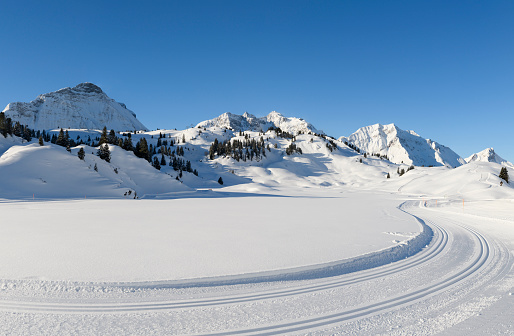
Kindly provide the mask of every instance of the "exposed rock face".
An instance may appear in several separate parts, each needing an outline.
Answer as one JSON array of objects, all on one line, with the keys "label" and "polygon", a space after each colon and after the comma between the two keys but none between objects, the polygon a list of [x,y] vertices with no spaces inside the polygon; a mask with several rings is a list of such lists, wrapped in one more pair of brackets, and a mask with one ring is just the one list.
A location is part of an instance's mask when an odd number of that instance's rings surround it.
[{"label": "exposed rock face", "polygon": [[311,132],[321,134],[323,134],[323,131],[318,130],[311,124],[302,119],[293,117],[283,117],[280,113],[273,111],[264,117],[258,118],[253,115],[246,112],[242,115],[238,115],[227,112],[214,119],[204,121],[198,124],[197,127],[218,127],[232,129],[236,131],[265,131],[271,127],[278,127],[287,132],[296,135],[301,132],[306,133]]},{"label": "exposed rock face", "polygon": [[456,167],[466,163],[461,157],[449,148],[429,139],[424,139],[413,131],[405,131],[392,124],[386,125],[377,124],[361,128],[347,138],[340,138],[341,141],[347,141],[353,144],[362,151],[371,154],[375,154],[386,155],[391,162],[410,164],[418,166],[447,166]]},{"label": "exposed rock face", "polygon": [[145,126],[137,120],[135,113],[127,109],[125,105],[117,102],[107,96],[101,88],[91,83],[82,83],[72,88],[68,87],[53,92],[40,95],[34,100],[29,103],[19,102],[10,103],[3,111],[7,116],[20,123],[39,130],[60,128],[97,129],[101,129],[105,126],[109,129],[113,129],[117,131],[138,130],[148,130]]}]

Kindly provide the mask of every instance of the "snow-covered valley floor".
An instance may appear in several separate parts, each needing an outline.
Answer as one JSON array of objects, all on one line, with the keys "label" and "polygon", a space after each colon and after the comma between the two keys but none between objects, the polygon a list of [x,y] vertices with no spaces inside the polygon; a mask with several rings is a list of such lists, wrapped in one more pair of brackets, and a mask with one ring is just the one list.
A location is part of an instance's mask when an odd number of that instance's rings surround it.
[{"label": "snow-covered valley floor", "polygon": [[441,332],[450,335],[500,335],[513,333],[514,279],[512,256],[514,248],[514,211],[510,200],[461,203],[401,196],[391,193],[357,191],[348,189],[290,189],[258,194],[238,192],[229,188],[224,191],[185,192],[181,198],[136,200],[7,201],[0,203],[3,218],[0,229],[0,334],[158,335],[179,334],[272,334],[427,335]]}]

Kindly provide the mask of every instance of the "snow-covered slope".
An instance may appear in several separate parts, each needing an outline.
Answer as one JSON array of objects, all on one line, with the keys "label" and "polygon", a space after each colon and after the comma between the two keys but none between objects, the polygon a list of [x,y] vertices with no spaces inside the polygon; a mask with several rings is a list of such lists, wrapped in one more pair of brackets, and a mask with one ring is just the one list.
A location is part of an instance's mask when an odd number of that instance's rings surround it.
[{"label": "snow-covered slope", "polygon": [[228,112],[221,115],[216,118],[200,122],[196,127],[217,127],[231,129],[238,131],[265,131],[271,127],[278,127],[284,131],[295,135],[301,132],[306,133],[310,132],[314,133],[323,134],[323,132],[317,129],[311,124],[300,118],[290,117],[283,117],[280,113],[273,111],[264,117],[258,118],[253,115],[246,112],[242,115],[238,115]]},{"label": "snow-covered slope", "polygon": [[413,131],[405,131],[399,128],[394,124],[385,125],[375,124],[374,125],[363,127],[358,130],[347,138],[340,138],[341,141],[347,141],[357,147],[363,152],[370,154],[378,154],[387,156],[391,162],[396,163],[412,164],[416,166],[439,166],[443,165],[447,166],[456,167],[466,163],[463,159],[449,148],[435,142],[429,139],[424,139]]},{"label": "snow-covered slope", "polygon": [[[123,198],[125,193],[131,189],[131,199],[136,191],[139,197],[150,194],[158,194],[191,190],[188,187],[172,178],[168,175],[155,169],[145,160],[135,157],[133,153],[125,151],[115,146],[111,146],[111,162],[107,163],[96,156],[96,149],[88,146],[75,147],[70,154],[65,148],[50,144],[41,146],[35,142],[11,146],[0,158],[0,175],[5,177],[0,180],[0,198],[14,199],[41,198],[75,198],[108,197]],[[80,147],[84,148],[86,154],[84,160],[80,160],[76,155]],[[0,144],[10,139],[4,139],[0,135]]]},{"label": "snow-covered slope", "polygon": [[501,165],[506,165],[514,167],[514,165],[501,157],[495,152],[493,148],[487,148],[482,151],[477,153],[476,153],[465,159],[468,163],[477,161],[480,162],[490,162],[497,163]]},{"label": "snow-covered slope", "polygon": [[72,88],[68,87],[57,91],[40,95],[34,100],[29,103],[19,102],[10,103],[3,111],[7,116],[33,129],[44,130],[58,128],[102,129],[105,125],[108,129],[114,129],[118,131],[137,130],[146,130],[145,126],[136,119],[135,113],[127,109],[125,105],[110,98],[97,86],[91,83],[82,83]]},{"label": "snow-covered slope", "polygon": [[399,188],[399,192],[406,193],[424,195],[436,197],[443,197],[447,199],[484,200],[497,199],[514,199],[514,189],[512,183],[506,183],[500,184],[502,181],[498,176],[502,167],[495,163],[475,161],[462,166],[452,169],[441,171],[436,174],[419,174]]}]

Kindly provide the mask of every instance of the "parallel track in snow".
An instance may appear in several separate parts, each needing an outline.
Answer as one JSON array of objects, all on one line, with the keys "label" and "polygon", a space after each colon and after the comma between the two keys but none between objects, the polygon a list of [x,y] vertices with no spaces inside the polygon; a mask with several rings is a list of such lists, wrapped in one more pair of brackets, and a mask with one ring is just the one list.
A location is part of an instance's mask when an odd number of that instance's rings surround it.
[{"label": "parallel track in snow", "polygon": [[479,233],[469,228],[465,228],[478,240],[480,250],[479,254],[465,267],[458,272],[436,283],[403,295],[395,297],[358,308],[346,310],[333,314],[293,322],[243,330],[237,330],[229,332],[217,333],[211,333],[208,335],[233,335],[237,334],[258,335],[274,335],[280,333],[291,333],[323,327],[328,325],[337,324],[387,311],[393,308],[398,308],[404,305],[413,303],[430,295],[445,291],[451,286],[468,277],[480,269],[485,264],[489,257],[490,253],[489,245],[486,239]]},{"label": "parallel track in snow", "polygon": [[327,290],[371,280],[390,275],[413,268],[438,256],[448,244],[448,232],[439,226],[432,224],[431,226],[434,232],[434,239],[426,249],[410,258],[395,262],[375,269],[371,269],[359,272],[355,276],[346,274],[344,279],[324,281],[320,284],[301,286],[291,289],[261,292],[256,294],[206,299],[183,301],[122,303],[98,304],[77,304],[50,302],[0,301],[0,310],[6,310],[65,313],[100,313],[154,311],[213,306],[227,304],[246,303],[259,300],[280,298],[295,295],[306,294],[323,290]]},{"label": "parallel track in snow", "polygon": [[444,257],[450,248],[452,232],[455,228],[465,233],[473,242],[474,246],[472,256],[457,269],[448,272],[440,279],[421,286],[411,286],[410,290],[385,297],[374,302],[367,302],[360,306],[344,307],[335,312],[302,318],[297,320],[277,322],[272,324],[237,329],[209,332],[208,335],[234,335],[238,334],[257,335],[265,335],[306,332],[373,316],[419,302],[427,298],[444,293],[453,287],[470,278],[485,267],[492,260],[490,243],[482,234],[460,223],[444,224],[424,219],[434,232],[434,238],[429,246],[414,256],[381,267],[344,275],[312,281],[284,289],[256,291],[252,293],[237,295],[189,300],[177,300],[169,301],[108,303],[102,304],[20,301],[12,301],[0,300],[0,311],[56,314],[104,314],[127,313],[171,312],[175,310],[203,309],[211,307],[232,305],[234,306],[269,300],[284,299],[350,286],[411,271],[415,272],[420,267]]}]

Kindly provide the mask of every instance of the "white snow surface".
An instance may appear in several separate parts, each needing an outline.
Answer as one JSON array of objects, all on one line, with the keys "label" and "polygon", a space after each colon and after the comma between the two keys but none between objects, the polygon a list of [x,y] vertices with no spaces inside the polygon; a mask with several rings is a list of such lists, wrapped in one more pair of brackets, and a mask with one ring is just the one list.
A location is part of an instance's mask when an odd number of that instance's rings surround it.
[{"label": "white snow surface", "polygon": [[301,132],[306,133],[313,132],[311,133],[323,134],[323,131],[318,130],[311,124],[300,118],[292,117],[286,117],[275,111],[273,111],[266,116],[259,118],[246,112],[242,115],[239,115],[227,112],[213,119],[201,122],[195,127],[215,127],[231,129],[237,131],[252,131],[257,132],[262,131],[266,131],[271,127],[279,128],[282,130],[295,135]]},{"label": "white snow surface", "polygon": [[22,102],[14,102],[7,105],[3,111],[7,116],[32,129],[43,130],[58,128],[68,128],[101,129],[105,126],[109,129],[120,131],[135,130],[147,130],[145,126],[137,120],[135,113],[127,109],[125,105],[110,98],[97,86],[91,83],[82,83],[72,88],[68,87],[52,92],[40,95],[34,100],[28,103]]},{"label": "white snow surface", "polygon": [[383,125],[379,124],[374,124],[359,129],[348,137],[343,137],[339,139],[342,141],[348,141],[353,144],[363,152],[370,154],[378,154],[387,156],[390,161],[394,163],[401,163],[418,166],[442,166],[456,167],[466,163],[463,159],[449,148],[429,139],[424,139],[413,131],[405,131],[401,129],[394,124]]},{"label": "white snow surface", "polygon": [[512,167],[514,167],[514,165],[508,161],[504,159],[495,152],[493,148],[487,148],[482,151],[474,154],[473,154],[464,160],[468,163],[477,161],[482,162],[491,162]]},{"label": "white snow surface", "polygon": [[[327,192],[311,194],[287,195],[267,195],[211,192],[200,198],[192,194],[184,194],[183,198],[160,200],[87,200],[43,202],[0,202],[4,220],[0,237],[0,277],[6,279],[27,279],[126,282],[188,279],[281,270],[338,261],[372,252],[406,244],[421,232],[422,227],[414,218],[395,208],[398,202],[387,195],[376,196],[370,194]],[[371,202],[375,205],[362,213],[361,205],[365,202]]]},{"label": "white snow surface", "polygon": [[[59,199],[82,198],[125,198],[124,194],[130,190],[133,196],[136,191],[139,196],[190,190],[190,188],[177,181],[166,174],[161,173],[153,168],[147,161],[135,157],[133,153],[125,151],[115,146],[110,146],[112,159],[110,163],[100,160],[96,155],[97,149],[86,146],[75,147],[69,154],[65,148],[50,144],[41,146],[35,142],[12,146],[0,156],[0,173],[7,177],[0,180],[0,198],[13,199],[52,198]],[[86,154],[84,161],[78,159],[77,154],[80,147],[84,148]],[[96,164],[97,171],[93,170]]]},{"label": "white snow surface", "polygon": [[[162,335],[195,334],[429,335],[439,333],[449,335],[512,335],[514,328],[512,320],[514,289],[513,261],[514,241],[514,189],[511,182],[501,184],[498,175],[503,164],[475,160],[452,169],[445,163],[435,167],[416,167],[399,176],[398,170],[410,167],[404,153],[439,159],[449,156],[444,148],[409,131],[399,136],[420,150],[400,151],[410,146],[393,146],[404,163],[397,163],[371,156],[365,157],[338,141],[313,134],[298,134],[293,142],[303,153],[285,154],[293,139],[280,137],[276,132],[245,131],[243,135],[219,126],[181,130],[161,130],[132,134],[133,144],[144,137],[153,147],[175,153],[154,156],[167,162],[159,169],[115,145],[111,145],[111,163],[96,157],[97,147],[81,145],[69,149],[47,143],[27,142],[16,137],[0,138],[0,207],[3,215],[0,225],[0,334]],[[239,161],[224,155],[207,158],[212,141],[261,139],[267,148],[265,156]],[[199,175],[175,171],[168,163],[174,158],[189,160]],[[79,141],[99,137],[100,130],[69,129],[70,138]],[[85,160],[78,160],[77,153],[81,147],[86,151]],[[185,155],[175,154],[180,146]],[[174,146],[162,144],[173,139]]]}]

